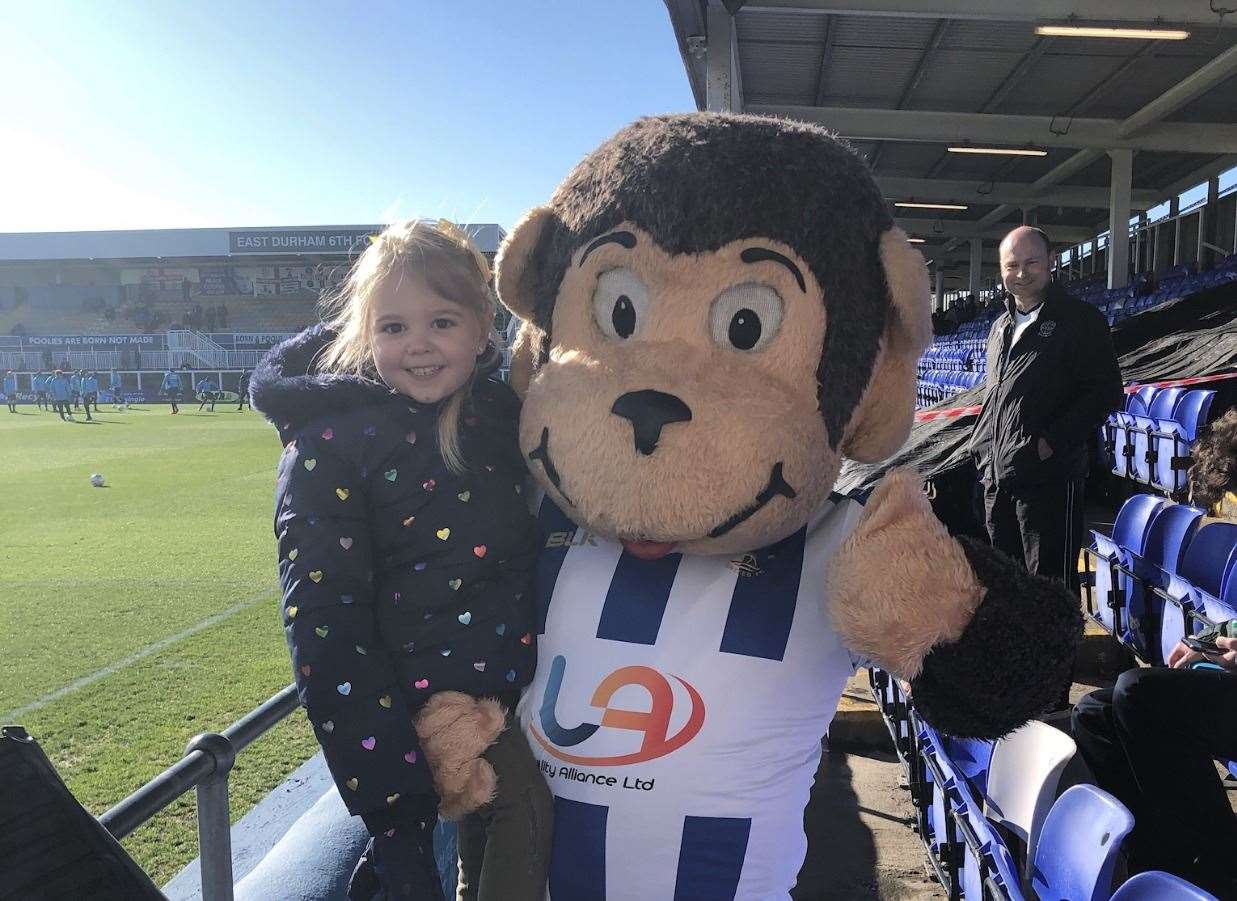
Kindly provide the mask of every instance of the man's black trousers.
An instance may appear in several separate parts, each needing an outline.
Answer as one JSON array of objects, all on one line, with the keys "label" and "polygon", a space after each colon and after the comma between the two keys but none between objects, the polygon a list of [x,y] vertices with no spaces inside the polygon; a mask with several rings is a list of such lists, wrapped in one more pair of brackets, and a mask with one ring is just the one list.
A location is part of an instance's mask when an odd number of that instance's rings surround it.
[{"label": "man's black trousers", "polygon": [[1237,878],[1237,822],[1213,760],[1237,758],[1237,674],[1208,669],[1180,670],[1159,667],[1126,670],[1113,688],[1095,691],[1080,700],[1073,715],[1073,734],[1079,749],[1101,787],[1121,800],[1135,816],[1135,829],[1129,844],[1134,869],[1163,869],[1201,884],[1228,898],[1228,881]]},{"label": "man's black trousers", "polygon": [[1079,587],[1077,563],[1084,532],[1084,514],[1085,480],[1078,479],[1059,483],[1027,487],[1008,487],[1001,484],[984,486],[986,526],[992,545],[1016,560],[1023,560],[1028,571],[1063,581],[1076,593]]}]

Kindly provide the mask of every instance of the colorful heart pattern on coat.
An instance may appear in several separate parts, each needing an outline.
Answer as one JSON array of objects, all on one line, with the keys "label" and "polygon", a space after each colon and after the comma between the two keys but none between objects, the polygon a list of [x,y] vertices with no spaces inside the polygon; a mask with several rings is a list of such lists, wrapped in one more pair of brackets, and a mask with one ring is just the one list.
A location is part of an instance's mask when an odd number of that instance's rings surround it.
[{"label": "colorful heart pattern on coat", "polygon": [[339,543],[341,547],[345,550],[349,550],[353,546],[354,540],[350,537],[344,536],[339,539]]},{"label": "colorful heart pattern on coat", "polygon": [[393,483],[397,481],[398,474],[397,469],[390,469],[384,472],[384,476],[386,480]]},{"label": "colorful heart pattern on coat", "polygon": [[329,627],[325,626],[320,626],[315,628],[315,632],[319,637],[324,639],[328,636],[329,632]]},{"label": "colorful heart pattern on coat", "polygon": [[456,497],[461,501],[466,503],[469,502],[471,495],[470,491],[466,490],[456,495],[458,496]]},{"label": "colorful heart pattern on coat", "polygon": [[333,428],[328,427],[321,432],[321,437],[325,440],[332,440],[334,436]]},{"label": "colorful heart pattern on coat", "polygon": [[479,545],[473,547],[473,554],[478,558],[484,558],[488,550],[487,545]]},{"label": "colorful heart pattern on coat", "polygon": [[462,584],[462,580],[457,578],[449,580],[448,584],[450,588],[454,591],[458,591]]},{"label": "colorful heart pattern on coat", "polygon": [[354,777],[347,780],[345,784],[350,790],[355,791],[358,789],[359,784],[359,780]]},{"label": "colorful heart pattern on coat", "polygon": [[308,471],[313,471],[317,464],[316,458],[308,458],[303,461],[304,468]]},{"label": "colorful heart pattern on coat", "polygon": [[350,694],[352,687],[350,682],[346,681],[337,685],[337,692],[343,696],[347,696]]},{"label": "colorful heart pattern on coat", "polygon": [[472,615],[470,611],[466,611],[460,614],[457,618],[459,622],[463,625],[469,625],[472,620]]},{"label": "colorful heart pattern on coat", "polygon": [[319,570],[313,570],[308,575],[312,582],[318,583],[322,581],[323,575],[323,571]]},{"label": "colorful heart pattern on coat", "polygon": [[361,740],[361,746],[368,751],[373,751],[376,746],[376,737],[371,736]]},{"label": "colorful heart pattern on coat", "polygon": [[295,605],[291,605],[286,608],[286,614],[289,619],[294,619],[299,611],[299,608]]},{"label": "colorful heart pattern on coat", "polygon": [[379,704],[384,708],[390,709],[392,706],[393,701],[391,695],[382,695],[378,700]]},{"label": "colorful heart pattern on coat", "polygon": [[419,690],[424,690],[428,688],[430,683],[428,679],[424,678],[417,680],[413,683],[415,688]]},{"label": "colorful heart pattern on coat", "polygon": [[295,561],[299,553],[299,549],[293,547],[288,553],[288,561]]},{"label": "colorful heart pattern on coat", "polygon": [[438,529],[435,534],[437,538],[444,541],[448,539],[451,533],[449,527],[443,527],[445,528]]},{"label": "colorful heart pattern on coat", "polygon": [[350,495],[350,490],[346,488],[336,488],[335,492],[340,501],[346,501]]}]

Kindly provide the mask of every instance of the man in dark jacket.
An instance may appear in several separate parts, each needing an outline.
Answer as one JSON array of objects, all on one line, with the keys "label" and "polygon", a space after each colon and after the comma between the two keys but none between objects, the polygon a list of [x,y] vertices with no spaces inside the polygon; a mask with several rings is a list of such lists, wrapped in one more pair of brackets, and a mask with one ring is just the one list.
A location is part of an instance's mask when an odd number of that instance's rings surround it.
[{"label": "man in dark jacket", "polygon": [[1029,571],[1060,580],[1078,590],[1077,561],[1083,530],[1084,483],[1088,467],[1087,441],[1111,411],[1122,407],[1122,381],[1104,316],[1049,281],[1049,241],[1044,231],[1023,225],[1006,236],[1000,247],[1001,278],[1008,295],[1005,313],[996,319],[988,336],[986,390],[983,407],[969,446],[984,488],[986,524],[993,545],[1016,559],[1023,559]]}]

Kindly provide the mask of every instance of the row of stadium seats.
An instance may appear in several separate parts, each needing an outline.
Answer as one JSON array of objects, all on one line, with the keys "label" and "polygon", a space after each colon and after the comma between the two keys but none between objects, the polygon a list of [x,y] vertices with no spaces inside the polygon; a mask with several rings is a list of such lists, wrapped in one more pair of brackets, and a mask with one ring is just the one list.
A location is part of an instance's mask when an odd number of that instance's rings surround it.
[{"label": "row of stadium seats", "polygon": [[1162,665],[1181,637],[1199,632],[1204,626],[1237,617],[1237,523],[1219,520],[1203,524],[1204,510],[1148,494],[1138,494],[1127,500],[1118,513],[1110,537],[1092,530],[1090,548],[1084,548],[1086,560],[1086,607],[1089,616],[1149,665]]},{"label": "row of stadium seats", "polygon": [[[1130,286],[1107,290],[1100,276],[1066,286],[1067,290],[1104,313],[1110,325],[1167,302],[1226,284],[1237,283],[1237,253],[1222,259],[1213,269],[1199,272],[1189,265],[1175,267],[1161,274],[1156,284],[1151,273],[1139,274]],[[986,366],[985,345],[992,323],[1000,313],[1000,307],[982,313],[974,319],[960,324],[950,335],[937,336],[918,364],[919,381],[918,404],[922,407],[938,403],[972,387],[982,381]],[[980,372],[979,379],[946,378],[944,372]]]},{"label": "row of stadium seats", "polygon": [[930,371],[918,380],[917,393],[917,406],[921,408],[932,405],[966,391],[982,383],[985,374],[980,371]]},{"label": "row of stadium seats", "polygon": [[1210,409],[1216,392],[1212,390],[1144,386],[1127,395],[1125,410],[1111,413],[1101,429],[1101,442],[1107,467],[1115,474],[1171,494],[1185,490],[1185,472],[1191,463],[1190,448],[1209,420]]},{"label": "row of stadium seats", "polygon": [[1237,282],[1237,253],[1222,259],[1214,268],[1198,272],[1192,264],[1182,264],[1166,271],[1155,281],[1150,273],[1142,273],[1128,287],[1107,289],[1101,283],[1091,282],[1067,287],[1082,300],[1100,309],[1106,316],[1110,325],[1148,309],[1152,309],[1164,303],[1222,285]]},{"label": "row of stadium seats", "polygon": [[1187,901],[1216,901],[1210,894],[1172,875],[1156,872],[1140,874],[1112,892],[1113,875],[1123,839],[1133,829],[1134,817],[1115,797],[1090,784],[1074,785],[1057,796],[1061,775],[1078,750],[1072,738],[1049,725],[1033,721],[996,742],[954,738],[940,734],[920,716],[895,679],[875,667],[871,672],[872,690],[904,764],[915,810],[917,831],[949,897],[977,901],[985,899],[1090,899],[1094,901]]}]

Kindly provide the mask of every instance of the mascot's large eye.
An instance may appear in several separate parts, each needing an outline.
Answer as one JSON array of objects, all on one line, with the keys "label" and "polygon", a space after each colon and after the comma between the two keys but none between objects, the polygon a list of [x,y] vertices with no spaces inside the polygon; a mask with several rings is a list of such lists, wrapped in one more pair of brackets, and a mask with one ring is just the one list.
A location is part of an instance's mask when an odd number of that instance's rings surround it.
[{"label": "mascot's large eye", "polygon": [[636,334],[642,329],[648,314],[648,295],[646,286],[634,272],[625,268],[617,268],[601,273],[593,297],[594,315],[597,323],[603,333],[611,338],[626,340]]},{"label": "mascot's large eye", "polygon": [[743,351],[757,351],[763,349],[778,334],[783,316],[783,300],[775,290],[764,285],[750,283],[734,286],[721,293],[712,303],[710,327],[713,339],[718,346],[734,348]]}]

